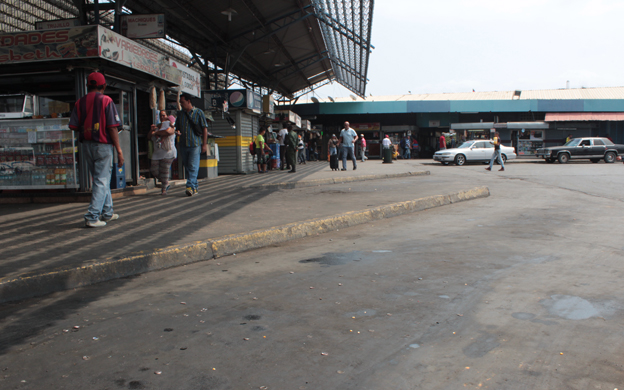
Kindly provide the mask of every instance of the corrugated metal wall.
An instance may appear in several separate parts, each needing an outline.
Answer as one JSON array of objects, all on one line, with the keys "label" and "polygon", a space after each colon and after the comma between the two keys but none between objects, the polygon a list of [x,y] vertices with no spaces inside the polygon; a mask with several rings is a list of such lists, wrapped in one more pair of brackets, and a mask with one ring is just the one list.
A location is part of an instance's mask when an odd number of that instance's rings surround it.
[{"label": "corrugated metal wall", "polygon": [[215,115],[215,120],[212,124],[212,128],[211,132],[216,135],[224,136],[225,138],[215,140],[219,147],[219,158],[218,169],[219,175],[228,174],[236,174],[252,172],[254,170],[253,163],[253,157],[249,152],[249,144],[258,132],[259,120],[257,116],[247,114],[239,110],[229,113],[230,117],[236,122],[236,130],[232,128],[225,118],[221,118],[219,114]]}]

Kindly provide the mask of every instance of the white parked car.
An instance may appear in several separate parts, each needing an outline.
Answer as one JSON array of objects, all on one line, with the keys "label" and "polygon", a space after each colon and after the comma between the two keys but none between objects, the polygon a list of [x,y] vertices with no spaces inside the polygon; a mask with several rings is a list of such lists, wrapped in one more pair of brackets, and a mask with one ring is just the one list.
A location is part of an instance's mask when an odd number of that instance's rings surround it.
[{"label": "white parked car", "polygon": [[[463,143],[457,148],[443,150],[437,151],[434,155],[433,159],[446,165],[447,164],[452,162],[461,166],[468,162],[489,162],[494,152],[494,146],[491,140],[471,140]],[[513,147],[501,145],[501,156],[504,161],[515,159],[516,155]]]}]

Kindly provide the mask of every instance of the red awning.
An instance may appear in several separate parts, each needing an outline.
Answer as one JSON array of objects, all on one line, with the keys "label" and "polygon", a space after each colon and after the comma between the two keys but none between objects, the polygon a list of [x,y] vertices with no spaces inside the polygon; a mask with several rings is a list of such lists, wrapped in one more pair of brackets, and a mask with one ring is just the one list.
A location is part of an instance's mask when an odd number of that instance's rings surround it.
[{"label": "red awning", "polygon": [[611,112],[605,113],[585,112],[580,113],[546,113],[545,118],[545,122],[568,121],[624,121],[624,112]]}]

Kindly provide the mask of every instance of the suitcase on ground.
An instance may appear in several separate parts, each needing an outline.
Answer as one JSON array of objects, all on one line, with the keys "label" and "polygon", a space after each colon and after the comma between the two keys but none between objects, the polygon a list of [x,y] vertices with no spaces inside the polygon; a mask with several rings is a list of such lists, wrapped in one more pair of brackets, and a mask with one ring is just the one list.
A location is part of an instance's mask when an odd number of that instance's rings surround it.
[{"label": "suitcase on ground", "polygon": [[339,167],[338,162],[338,155],[336,154],[334,154],[330,156],[330,168],[333,170],[338,170]]}]

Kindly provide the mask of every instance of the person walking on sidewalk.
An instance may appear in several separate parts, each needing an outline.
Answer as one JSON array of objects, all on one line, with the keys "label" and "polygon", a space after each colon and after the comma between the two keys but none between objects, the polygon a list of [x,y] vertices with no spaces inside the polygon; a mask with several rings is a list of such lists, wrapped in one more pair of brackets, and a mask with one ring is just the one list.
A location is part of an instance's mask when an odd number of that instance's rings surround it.
[{"label": "person walking on sidewalk", "polygon": [[419,157],[419,152],[420,148],[417,139],[415,139],[413,140],[412,149],[412,158],[416,159],[417,158]]},{"label": "person walking on sidewalk", "polygon": [[77,101],[73,109],[69,123],[69,129],[79,132],[79,139],[83,146],[83,158],[93,179],[93,184],[91,201],[87,212],[84,216],[86,227],[96,228],[106,226],[107,222],[118,219],[120,215],[113,213],[113,203],[110,188],[114,151],[117,151],[117,167],[122,167],[124,163],[123,153],[120,146],[117,128],[121,125],[120,118],[115,105],[110,97],[103,94],[106,87],[105,77],[100,72],[92,72],[87,79],[88,94]]},{"label": "person walking on sidewalk", "polygon": [[328,159],[330,163],[330,167],[331,171],[338,170],[339,167],[338,162],[338,156],[337,152],[339,143],[338,139],[335,134],[333,134],[328,142]]},{"label": "person walking on sidewalk", "polygon": [[285,143],[286,145],[286,154],[287,164],[292,168],[287,172],[292,173],[296,172],[297,157],[297,153],[299,141],[299,138],[297,134],[293,129],[292,125],[288,125],[288,132]]},{"label": "person walking on sidewalk", "polygon": [[496,130],[493,140],[491,141],[494,145],[494,152],[492,155],[489,166],[486,170],[491,171],[494,162],[497,157],[499,162],[501,166],[502,167],[498,170],[500,171],[504,171],[505,170],[504,166],[504,162],[502,157],[500,148],[501,142],[499,133]]},{"label": "person walking on sidewalk", "polygon": [[348,121],[344,123],[344,127],[341,131],[339,136],[341,144],[343,148],[342,159],[342,164],[343,166],[342,171],[346,171],[347,158],[351,159],[353,163],[353,170],[357,170],[357,161],[355,157],[354,150],[355,143],[358,139],[357,133],[351,128]]},{"label": "person walking on sidewalk", "polygon": [[306,164],[305,147],[305,145],[301,136],[302,135],[298,135],[297,154],[297,159],[299,164]]},{"label": "person walking on sidewalk", "polygon": [[445,150],[446,148],[446,139],[443,133],[442,133],[439,139],[439,150]]},{"label": "person walking on sidewalk", "polygon": [[174,137],[174,126],[176,118],[172,115],[168,117],[164,110],[160,112],[160,126],[152,125],[147,138],[152,140],[154,145],[154,150],[151,161],[150,170],[153,176],[161,182],[161,195],[166,195],[169,188],[169,182],[170,168],[173,161],[177,156],[177,151],[175,147]]},{"label": "person walking on sidewalk", "polygon": [[411,143],[407,135],[404,135],[404,136],[400,142],[400,146],[402,150],[402,158],[406,160],[406,159],[410,159]]},{"label": "person walking on sidewalk", "polygon": [[290,168],[286,156],[286,139],[288,135],[288,131],[287,126],[283,126],[283,127],[278,133],[278,137],[280,153],[280,158],[281,170],[288,169]]},{"label": "person walking on sidewalk", "polygon": [[259,131],[259,132],[254,141],[255,143],[255,151],[257,162],[258,173],[267,173],[267,164],[265,152],[264,147],[265,149],[265,145],[264,134],[266,133],[266,129],[263,125]]},{"label": "person walking on sidewalk", "polygon": [[367,148],[366,140],[363,133],[360,135],[361,143],[361,150],[360,148],[361,156],[361,162],[365,162],[368,158],[366,156],[366,146]]},{"label": "person walking on sidewalk", "polygon": [[[200,153],[207,153],[207,122],[203,111],[194,107],[191,101],[191,96],[187,93],[183,93],[180,97],[180,103],[182,110],[178,112],[176,124],[176,129],[181,133],[179,145],[179,151],[180,157],[184,166],[187,179],[186,186],[186,196],[198,195],[198,185],[197,178],[199,170],[200,160]],[[201,129],[201,135],[196,134],[193,128],[197,128]]]}]

